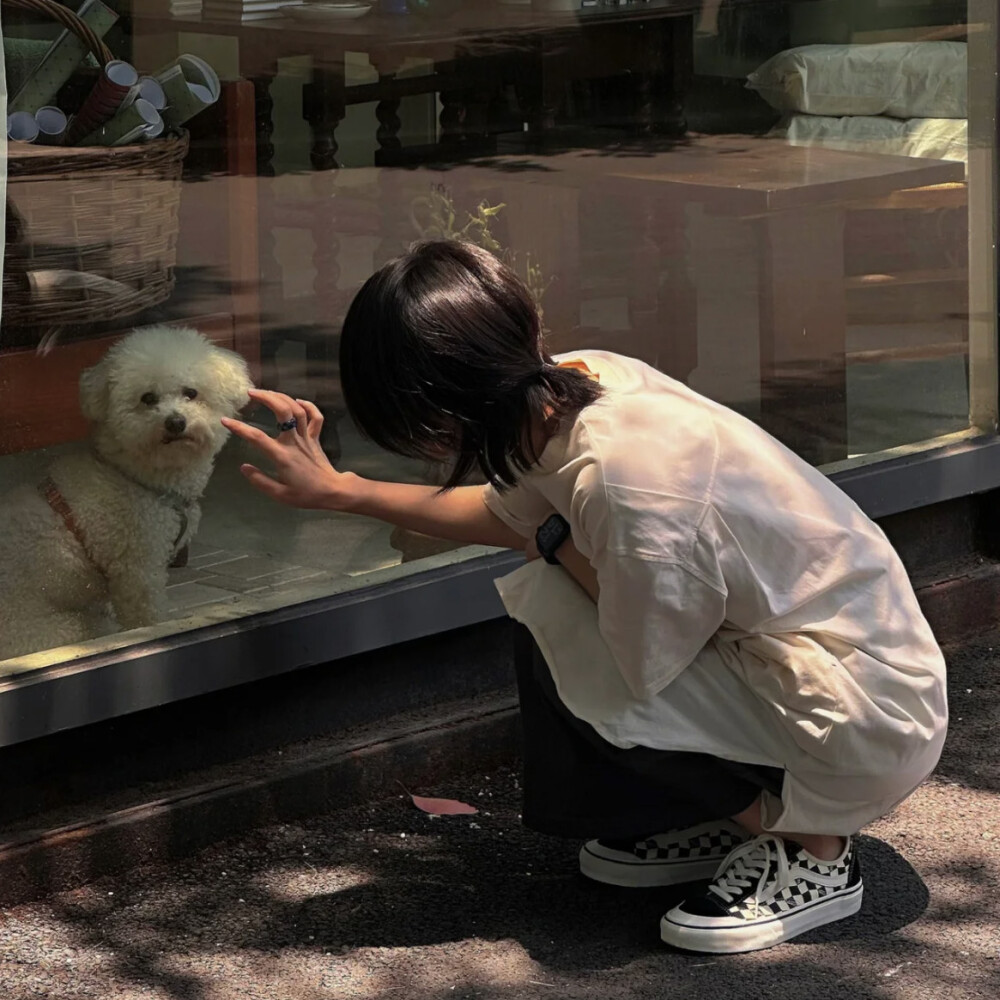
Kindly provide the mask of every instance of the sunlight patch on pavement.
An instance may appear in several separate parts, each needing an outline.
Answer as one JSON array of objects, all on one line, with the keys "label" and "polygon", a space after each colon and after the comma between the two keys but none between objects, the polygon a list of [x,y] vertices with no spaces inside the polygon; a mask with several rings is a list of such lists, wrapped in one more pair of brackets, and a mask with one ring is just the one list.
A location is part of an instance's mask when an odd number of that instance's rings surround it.
[{"label": "sunlight patch on pavement", "polygon": [[272,869],[253,878],[252,883],[278,901],[288,903],[300,902],[315,897],[362,887],[371,884],[374,880],[372,873],[362,867],[341,865],[335,866],[313,865],[304,859],[305,868],[285,869]]}]

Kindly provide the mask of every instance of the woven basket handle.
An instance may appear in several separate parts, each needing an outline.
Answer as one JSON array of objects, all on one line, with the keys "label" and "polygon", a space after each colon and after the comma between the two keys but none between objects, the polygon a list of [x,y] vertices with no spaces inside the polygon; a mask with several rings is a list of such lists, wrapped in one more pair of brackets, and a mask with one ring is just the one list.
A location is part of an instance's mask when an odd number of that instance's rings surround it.
[{"label": "woven basket handle", "polygon": [[71,10],[51,0],[0,0],[3,7],[25,10],[44,15],[58,22],[75,34],[85,43],[102,67],[114,60],[114,55],[99,36]]}]

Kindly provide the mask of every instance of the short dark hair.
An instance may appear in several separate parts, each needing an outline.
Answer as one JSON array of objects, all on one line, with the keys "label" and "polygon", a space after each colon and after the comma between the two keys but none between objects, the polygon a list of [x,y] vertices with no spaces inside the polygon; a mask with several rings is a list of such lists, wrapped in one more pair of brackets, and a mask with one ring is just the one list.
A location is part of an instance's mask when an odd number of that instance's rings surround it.
[{"label": "short dark hair", "polygon": [[544,351],[537,309],[527,288],[511,268],[475,244],[454,240],[429,240],[415,244],[403,255],[385,264],[364,283],[347,312],[340,341],[340,374],[347,408],[363,434],[384,449],[408,457],[439,460],[445,452],[454,462],[444,490],[459,485],[477,465],[492,485],[502,490],[539,459],[532,446],[531,427],[549,417],[560,420],[598,399],[601,387],[579,371],[557,367]]}]

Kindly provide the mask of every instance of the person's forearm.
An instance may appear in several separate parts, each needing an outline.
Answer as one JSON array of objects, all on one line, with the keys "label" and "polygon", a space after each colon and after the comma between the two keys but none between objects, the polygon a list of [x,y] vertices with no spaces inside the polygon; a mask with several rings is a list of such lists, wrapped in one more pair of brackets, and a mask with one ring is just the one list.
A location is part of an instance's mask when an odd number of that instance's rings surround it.
[{"label": "person's forearm", "polygon": [[352,498],[348,506],[338,505],[338,509],[376,518],[406,529],[432,536],[466,543],[523,549],[526,540],[492,513],[483,501],[484,486],[466,486],[443,492],[434,486],[373,481],[354,476],[351,490]]},{"label": "person's forearm", "polygon": [[571,540],[567,540],[556,552],[556,557],[563,568],[590,597],[596,604],[599,596],[599,588],[597,574],[587,557],[580,553]]}]

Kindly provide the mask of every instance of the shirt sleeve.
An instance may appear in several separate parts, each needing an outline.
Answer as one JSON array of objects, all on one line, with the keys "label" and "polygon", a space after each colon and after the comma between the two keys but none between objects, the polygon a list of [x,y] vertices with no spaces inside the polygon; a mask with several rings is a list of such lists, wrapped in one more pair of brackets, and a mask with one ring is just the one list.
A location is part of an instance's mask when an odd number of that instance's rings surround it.
[{"label": "shirt sleeve", "polygon": [[525,538],[531,537],[537,528],[554,510],[549,501],[522,479],[518,484],[500,493],[491,485],[485,485],[483,496],[484,503],[489,510],[502,521]]},{"label": "shirt sleeve", "polygon": [[691,568],[675,563],[606,552],[595,559],[599,585],[598,617],[600,631],[633,695],[639,698],[651,697],[660,691],[694,660],[725,620],[726,592],[699,577]]},{"label": "shirt sleeve", "polygon": [[727,591],[719,564],[717,546],[711,531],[703,531],[705,503],[605,483],[596,466],[579,479],[574,502],[575,521],[588,549],[599,583],[598,617],[600,631],[632,693],[640,699],[655,695],[691,663],[726,619]]}]

